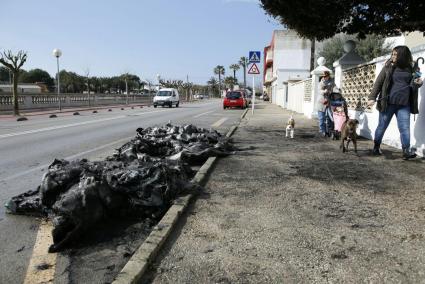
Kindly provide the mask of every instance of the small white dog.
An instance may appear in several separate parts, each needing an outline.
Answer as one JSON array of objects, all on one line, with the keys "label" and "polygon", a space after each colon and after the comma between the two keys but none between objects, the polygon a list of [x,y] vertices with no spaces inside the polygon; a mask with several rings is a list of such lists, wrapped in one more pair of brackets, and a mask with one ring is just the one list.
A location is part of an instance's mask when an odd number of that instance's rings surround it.
[{"label": "small white dog", "polygon": [[290,138],[294,138],[295,121],[292,115],[291,115],[287,123],[286,132],[286,137],[289,137],[290,134]]}]

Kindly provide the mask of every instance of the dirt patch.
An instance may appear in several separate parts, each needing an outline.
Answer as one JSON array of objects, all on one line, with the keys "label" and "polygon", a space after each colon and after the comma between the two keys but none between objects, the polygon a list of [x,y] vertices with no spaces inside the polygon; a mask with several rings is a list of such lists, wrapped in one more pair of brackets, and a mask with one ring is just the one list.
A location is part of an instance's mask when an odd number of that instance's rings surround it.
[{"label": "dirt patch", "polygon": [[107,283],[111,283],[140,245],[142,244],[149,234],[156,221],[151,219],[139,219],[134,218],[127,220],[113,220],[96,226],[86,234],[81,242],[73,248],[65,251],[63,254],[70,258],[70,263],[67,269],[70,283],[97,283],[102,284]]},{"label": "dirt patch", "polygon": [[285,139],[284,125],[278,126],[275,121],[286,121],[289,116],[281,111],[270,112],[266,109],[268,116],[260,110],[241,125],[233,138],[238,146],[253,147],[250,155],[237,155],[219,160],[206,186],[206,195],[196,201],[185,216],[178,230],[161,254],[146,282],[151,283],[370,283],[421,283],[425,277],[425,250],[423,229],[425,225],[425,182],[423,178],[425,166],[421,161],[403,162],[399,150],[384,147],[384,152],[390,153],[394,159],[369,156],[371,141],[359,140],[359,155],[351,152],[344,154],[340,151],[338,142],[318,137],[314,122],[295,115],[297,126],[294,139]]}]

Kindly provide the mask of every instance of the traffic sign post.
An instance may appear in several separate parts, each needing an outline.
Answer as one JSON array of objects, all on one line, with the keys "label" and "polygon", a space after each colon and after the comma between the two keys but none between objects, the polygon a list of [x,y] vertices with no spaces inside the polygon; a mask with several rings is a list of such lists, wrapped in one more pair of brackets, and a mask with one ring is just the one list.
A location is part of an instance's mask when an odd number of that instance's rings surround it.
[{"label": "traffic sign post", "polygon": [[249,54],[249,63],[260,63],[261,61],[261,52],[259,51],[250,51]]},{"label": "traffic sign post", "polygon": [[253,75],[253,85],[252,90],[253,88],[252,107],[252,114],[254,114],[255,102],[255,75],[261,74],[260,73],[258,66],[255,64],[261,62],[261,52],[259,51],[250,51],[249,54],[249,63],[252,63],[251,67],[249,68],[248,73],[249,74]]},{"label": "traffic sign post", "polygon": [[248,71],[248,75],[249,74],[257,75],[260,74],[258,67],[254,62],[249,69]]}]

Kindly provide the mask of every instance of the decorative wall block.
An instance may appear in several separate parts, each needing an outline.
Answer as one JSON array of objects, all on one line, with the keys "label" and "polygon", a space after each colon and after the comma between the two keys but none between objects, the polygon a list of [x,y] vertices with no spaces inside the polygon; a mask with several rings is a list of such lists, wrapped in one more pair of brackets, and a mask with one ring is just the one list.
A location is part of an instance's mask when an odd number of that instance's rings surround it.
[{"label": "decorative wall block", "polygon": [[343,70],[342,75],[342,84],[341,91],[347,102],[348,108],[360,111],[371,111],[371,108],[367,107],[368,96],[372,90],[375,78],[376,68],[376,64],[368,64],[357,67],[345,70]]}]

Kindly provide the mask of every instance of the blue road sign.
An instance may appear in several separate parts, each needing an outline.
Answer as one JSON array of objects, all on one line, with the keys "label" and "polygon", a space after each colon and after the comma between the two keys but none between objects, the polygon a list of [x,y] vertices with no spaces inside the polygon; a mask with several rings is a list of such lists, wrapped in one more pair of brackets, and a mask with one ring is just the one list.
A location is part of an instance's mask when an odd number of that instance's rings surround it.
[{"label": "blue road sign", "polygon": [[259,51],[250,51],[249,54],[249,63],[260,63],[261,61],[261,52]]}]

